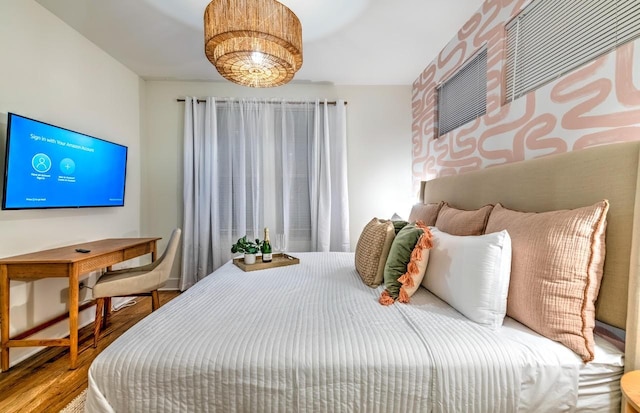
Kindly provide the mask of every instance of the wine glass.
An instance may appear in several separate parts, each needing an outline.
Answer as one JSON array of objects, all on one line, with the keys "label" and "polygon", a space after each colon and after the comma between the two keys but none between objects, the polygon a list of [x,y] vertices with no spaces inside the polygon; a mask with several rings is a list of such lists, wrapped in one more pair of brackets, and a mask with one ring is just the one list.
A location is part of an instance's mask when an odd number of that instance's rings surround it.
[{"label": "wine glass", "polygon": [[285,234],[281,233],[277,233],[276,235],[275,233],[274,241],[273,245],[276,252],[283,255],[286,249],[286,238]]}]

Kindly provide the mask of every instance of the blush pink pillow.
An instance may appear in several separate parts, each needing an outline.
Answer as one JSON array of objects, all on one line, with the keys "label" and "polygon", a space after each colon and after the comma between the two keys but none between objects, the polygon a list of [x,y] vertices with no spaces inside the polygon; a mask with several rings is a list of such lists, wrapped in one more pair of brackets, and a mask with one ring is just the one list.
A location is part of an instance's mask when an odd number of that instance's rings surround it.
[{"label": "blush pink pillow", "polygon": [[464,210],[452,207],[445,202],[438,214],[435,226],[440,230],[452,235],[466,236],[467,235],[481,235],[485,233],[485,228],[489,216],[493,208],[493,205],[487,205],[475,210]]},{"label": "blush pink pillow", "polygon": [[512,244],[512,259],[511,276],[507,304],[507,314],[540,334],[563,344],[581,356],[585,362],[593,360],[594,348],[595,303],[598,294],[604,266],[606,218],[609,206],[608,200],[604,200],[591,206],[570,210],[564,210],[536,213],[521,212],[508,209],[499,204],[493,208],[486,227],[486,233],[508,230]]},{"label": "blush pink pillow", "polygon": [[439,212],[444,203],[440,202],[441,203],[430,203],[428,204],[418,203],[413,206],[410,213],[408,221],[413,222],[422,221],[425,225],[430,226],[434,226]]}]

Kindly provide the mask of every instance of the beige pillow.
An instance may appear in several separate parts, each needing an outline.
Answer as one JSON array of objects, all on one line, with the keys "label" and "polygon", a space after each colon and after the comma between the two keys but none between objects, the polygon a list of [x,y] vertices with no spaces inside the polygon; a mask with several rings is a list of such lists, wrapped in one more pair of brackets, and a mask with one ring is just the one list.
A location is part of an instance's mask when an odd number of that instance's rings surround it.
[{"label": "beige pillow", "polygon": [[364,283],[371,287],[375,287],[382,283],[386,260],[395,235],[394,225],[391,221],[381,220],[374,218],[366,225],[361,234],[356,247],[355,256],[355,264],[356,270],[361,277]]},{"label": "beige pillow", "polygon": [[413,206],[410,213],[408,221],[413,222],[422,221],[425,225],[430,226],[434,226],[439,212],[444,203],[443,201],[439,203],[432,203],[428,204],[418,203]]},{"label": "beige pillow", "polygon": [[507,304],[507,315],[519,321],[539,333],[566,346],[581,356],[584,362],[594,360],[594,343],[593,330],[595,323],[595,305],[602,277],[605,254],[606,215],[609,207],[608,201],[604,200],[591,206],[570,210],[563,210],[539,213],[527,213],[510,210],[499,204],[493,209],[486,228],[487,233],[507,229],[512,241],[512,269]]},{"label": "beige pillow", "polygon": [[493,207],[493,205],[487,205],[475,210],[468,211],[455,208],[450,206],[445,202],[438,214],[435,226],[440,230],[453,235],[463,236],[470,235],[480,235],[484,234],[487,221]]}]

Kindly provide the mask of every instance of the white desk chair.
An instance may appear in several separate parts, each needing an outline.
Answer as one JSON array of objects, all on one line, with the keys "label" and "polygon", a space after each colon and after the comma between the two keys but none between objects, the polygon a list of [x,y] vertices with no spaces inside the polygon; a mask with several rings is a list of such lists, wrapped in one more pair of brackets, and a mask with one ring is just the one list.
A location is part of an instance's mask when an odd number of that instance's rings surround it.
[{"label": "white desk chair", "polygon": [[164,286],[170,274],[181,235],[181,228],[173,231],[166,249],[160,258],[149,264],[144,266],[105,272],[98,280],[93,289],[93,296],[96,301],[96,313],[94,329],[94,346],[96,348],[103,320],[105,301],[110,305],[111,297],[136,296],[152,296],[152,311],[156,310],[159,306],[158,288]]}]

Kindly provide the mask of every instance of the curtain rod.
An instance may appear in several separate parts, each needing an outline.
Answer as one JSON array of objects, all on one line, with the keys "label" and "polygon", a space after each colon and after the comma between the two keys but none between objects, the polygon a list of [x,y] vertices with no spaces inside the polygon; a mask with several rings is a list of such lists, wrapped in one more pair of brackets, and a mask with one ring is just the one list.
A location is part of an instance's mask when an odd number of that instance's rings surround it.
[{"label": "curtain rod", "polygon": [[[312,103],[314,102],[306,101],[284,101],[284,103],[297,104]],[[336,105],[337,101],[328,101],[327,104],[330,105]],[[185,98],[179,98],[175,100],[178,102],[185,102]],[[203,99],[197,99],[197,103],[203,103],[206,101]],[[281,103],[279,102],[274,102],[268,101],[265,103]],[[229,99],[221,99],[221,101],[229,101]],[[347,103],[349,102],[345,101],[345,105],[349,104]],[[323,103],[325,102],[320,102]]]}]

